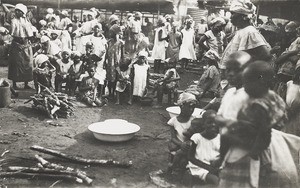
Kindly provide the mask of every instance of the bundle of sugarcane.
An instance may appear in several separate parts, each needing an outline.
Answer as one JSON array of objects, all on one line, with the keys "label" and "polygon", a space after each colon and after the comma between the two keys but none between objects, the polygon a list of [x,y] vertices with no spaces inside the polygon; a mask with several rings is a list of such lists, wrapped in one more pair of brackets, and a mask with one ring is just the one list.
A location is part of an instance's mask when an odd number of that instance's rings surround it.
[{"label": "bundle of sugarcane", "polygon": [[44,86],[43,85],[44,88],[42,92],[38,94],[31,96],[29,100],[24,103],[27,103],[32,101],[33,102],[32,107],[37,110],[45,112],[48,116],[48,117],[52,119],[63,118],[67,118],[74,114],[74,105],[69,101],[67,96],[60,93],[57,93],[53,92],[48,88]]},{"label": "bundle of sugarcane", "polygon": [[7,172],[0,172],[0,176],[1,178],[6,177],[10,177],[31,178],[52,179],[74,181],[78,183],[85,183],[89,185],[94,181],[91,178],[87,176],[86,172],[80,170],[54,163],[51,163],[41,157],[35,154],[35,158],[39,161],[37,167],[31,167],[13,166],[9,166],[8,165]]}]

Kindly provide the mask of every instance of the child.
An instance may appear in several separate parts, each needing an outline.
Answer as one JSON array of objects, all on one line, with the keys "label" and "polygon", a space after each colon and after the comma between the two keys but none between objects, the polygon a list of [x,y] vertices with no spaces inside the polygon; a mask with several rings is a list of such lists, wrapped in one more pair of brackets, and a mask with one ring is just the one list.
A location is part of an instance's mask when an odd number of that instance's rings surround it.
[{"label": "child", "polygon": [[91,61],[93,60],[91,59],[94,48],[94,46],[92,42],[87,42],[85,46],[85,50],[86,50],[84,55],[82,57],[82,62],[83,60],[84,67],[86,70],[86,71],[88,70],[90,66],[94,66],[96,65],[95,62]]},{"label": "child", "polygon": [[120,64],[119,68],[117,68],[117,73],[118,71],[117,77],[117,81],[118,79],[116,86],[116,100],[117,98],[116,104],[120,104],[120,93],[123,93],[127,88],[127,92],[129,96],[128,104],[131,105],[132,103],[132,95],[130,73],[131,75],[131,68],[130,70],[129,65],[126,61],[125,63]]},{"label": "child", "polygon": [[95,77],[94,79],[95,70],[95,66],[91,66],[87,71],[88,71],[89,76],[83,78],[82,81],[79,86],[79,99],[84,102],[91,106],[96,106],[101,107],[107,103],[107,101],[106,100],[100,101],[97,97],[97,88],[99,84],[99,79],[98,81]]},{"label": "child", "polygon": [[270,89],[274,80],[274,75],[272,67],[266,62],[262,61],[255,61],[247,66],[243,72],[243,80],[245,91],[249,96],[249,100],[242,106],[237,115],[237,120],[232,123],[228,126],[222,128],[221,133],[222,140],[221,144],[225,143],[229,144],[229,148],[228,152],[224,152],[221,147],[220,153],[221,157],[226,153],[223,164],[222,177],[220,183],[220,187],[245,187],[250,185],[252,187],[297,187],[294,183],[298,181],[294,173],[297,172],[291,153],[285,140],[287,137],[282,133],[271,128],[282,128],[286,119],[286,110],[285,103],[282,98]]},{"label": "child", "polygon": [[55,81],[55,91],[58,92],[62,92],[62,84],[65,83],[66,83],[66,90],[67,92],[70,90],[68,81],[69,71],[72,65],[73,65],[73,61],[70,60],[70,55],[68,51],[63,51],[62,54],[62,59],[57,60],[58,67],[56,72]]},{"label": "child", "polygon": [[157,91],[157,104],[158,105],[154,106],[158,108],[162,106],[163,94],[166,93],[168,94],[168,103],[171,104],[171,95],[178,86],[178,80],[180,80],[180,77],[176,70],[176,62],[172,61],[167,62],[167,64],[168,68],[164,76],[164,78],[160,79],[157,80],[154,87],[153,92]]},{"label": "child", "polygon": [[202,132],[195,133],[191,138],[192,144],[189,150],[188,158],[189,162],[187,166],[191,175],[204,181],[211,184],[217,185],[219,181],[218,172],[219,174],[219,168],[220,160],[219,162],[220,137],[219,130],[215,123],[216,112],[212,110],[207,110],[203,115],[203,119],[205,130]]},{"label": "child", "polygon": [[95,78],[99,81],[98,90],[98,96],[100,101],[102,101],[102,97],[104,90],[105,87],[104,87],[106,79],[106,66],[103,60],[98,55],[94,54],[92,54],[91,57],[92,64],[96,66],[96,71],[94,75],[94,79]]},{"label": "child", "polygon": [[43,88],[42,88],[37,84],[41,84],[46,87],[52,90],[53,89],[51,79],[52,81],[52,75],[55,71],[56,70],[54,66],[50,63],[48,56],[47,56],[43,54],[40,54],[35,57],[34,64],[35,64],[33,72],[33,76],[35,88],[37,93],[40,93],[41,89],[45,89]]},{"label": "child", "polygon": [[80,82],[80,76],[84,73],[84,69],[83,62],[81,60],[81,53],[78,51],[74,51],[71,56],[72,61],[73,59],[74,64],[70,67],[69,74],[69,79],[70,91],[70,95],[73,96],[75,95],[75,92]]},{"label": "child", "polygon": [[141,51],[138,55],[138,60],[134,63],[132,67],[133,87],[133,96],[136,96],[140,98],[144,96],[149,82],[149,70],[150,68],[148,64],[147,63],[147,53],[143,51]]},{"label": "child", "polygon": [[171,171],[175,169],[180,169],[185,168],[185,167],[187,163],[187,149],[189,145],[188,140],[189,142],[189,138],[187,138],[184,134],[191,126],[191,122],[193,119],[192,115],[196,104],[197,104],[197,100],[196,100],[195,96],[189,93],[182,93],[179,97],[177,103],[180,107],[181,111],[179,115],[176,117],[171,118],[168,122],[168,125],[170,125],[171,136],[171,140],[169,144],[169,149],[170,153],[169,158],[168,171]]}]

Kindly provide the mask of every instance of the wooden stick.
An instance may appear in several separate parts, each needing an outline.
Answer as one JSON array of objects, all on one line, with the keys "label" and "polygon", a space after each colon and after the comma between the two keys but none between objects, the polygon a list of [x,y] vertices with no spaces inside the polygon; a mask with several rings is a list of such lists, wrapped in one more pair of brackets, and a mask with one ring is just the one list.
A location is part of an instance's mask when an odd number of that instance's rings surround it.
[{"label": "wooden stick", "polygon": [[6,177],[12,177],[29,178],[43,178],[50,179],[48,178],[55,179],[63,179],[71,181],[76,181],[78,183],[83,183],[83,181],[79,178],[73,176],[67,175],[63,175],[45,174],[29,173],[19,172],[1,172],[0,175],[1,178]]},{"label": "wooden stick", "polygon": [[60,152],[55,150],[45,148],[40,146],[34,145],[35,146],[31,146],[30,149],[44,153],[70,160],[74,162],[87,164],[104,165],[109,165],[121,167],[128,167],[132,166],[132,161],[124,162],[115,161],[111,159],[107,160],[90,159],[86,159],[81,157],[71,156]]},{"label": "wooden stick", "polygon": [[59,171],[66,171],[71,173],[75,173],[77,177],[81,178],[84,181],[88,184],[91,184],[93,180],[90,178],[86,176],[86,172],[76,169],[70,167],[66,167],[58,164],[52,163],[49,162],[38,155],[35,155],[35,158],[41,163],[39,163],[42,167],[50,169],[58,170]]},{"label": "wooden stick", "polygon": [[83,180],[88,184],[91,184],[93,180],[84,175],[79,173],[75,171],[73,171],[62,169],[58,169],[40,168],[25,167],[15,166],[9,166],[8,169],[8,171],[17,172],[34,173],[51,174],[57,174],[74,176],[79,178]]}]

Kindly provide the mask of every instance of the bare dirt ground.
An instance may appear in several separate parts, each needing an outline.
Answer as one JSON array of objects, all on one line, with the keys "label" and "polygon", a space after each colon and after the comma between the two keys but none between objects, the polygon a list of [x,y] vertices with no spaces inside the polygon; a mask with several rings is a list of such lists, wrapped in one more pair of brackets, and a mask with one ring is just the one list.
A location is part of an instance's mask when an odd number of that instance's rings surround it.
[{"label": "bare dirt ground", "polygon": [[[31,103],[25,104],[26,99],[32,91],[19,90],[20,97],[12,100],[12,104],[7,108],[0,108],[0,154],[6,150],[10,151],[1,158],[5,159],[0,164],[4,172],[7,166],[25,166],[29,167],[36,166],[37,162],[34,158],[34,154],[38,154],[52,162],[59,163],[67,166],[76,167],[87,172],[94,180],[93,187],[156,187],[149,179],[149,172],[166,168],[167,160],[167,142],[170,137],[167,124],[168,113],[165,110],[166,105],[161,109],[154,109],[149,106],[141,106],[140,104],[126,105],[116,105],[112,102],[102,108],[91,108],[79,105],[75,111],[75,115],[67,119],[50,120],[43,114],[31,108]],[[109,143],[96,140],[86,127],[92,123],[112,118],[124,119],[128,121],[139,125],[141,129],[132,140],[121,143]],[[48,148],[57,150],[70,155],[79,156],[86,158],[97,159],[111,159],[123,161],[133,161],[133,166],[129,168],[108,167],[96,166],[87,166],[80,164],[74,164],[62,159],[45,154],[38,153],[29,149],[31,145],[37,145]],[[2,186],[13,187],[48,187],[57,181],[48,179],[44,180],[8,178],[1,178],[0,183]],[[198,79],[198,75],[186,73],[182,75],[181,87],[184,88],[193,80]],[[84,187],[87,185],[63,181],[57,183],[54,187]],[[7,67],[0,67],[0,77],[7,77]],[[185,187],[177,180],[173,180],[177,187]],[[49,123],[59,124],[62,126],[54,126]]]}]

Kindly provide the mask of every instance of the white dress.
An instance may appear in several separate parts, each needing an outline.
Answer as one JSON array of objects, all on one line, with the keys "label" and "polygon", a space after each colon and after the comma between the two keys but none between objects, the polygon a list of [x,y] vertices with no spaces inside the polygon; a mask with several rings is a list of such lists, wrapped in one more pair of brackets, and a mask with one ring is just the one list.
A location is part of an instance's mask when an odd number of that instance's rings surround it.
[{"label": "white dress", "polygon": [[[220,151],[219,153],[220,147],[220,134],[219,134],[214,138],[210,140],[207,139],[203,137],[200,133],[195,133],[191,138],[192,141],[197,145],[196,147],[195,158],[207,164],[210,164],[212,160],[213,161],[217,160],[220,156]],[[194,163],[189,162],[187,166],[189,169],[192,175],[195,176],[199,177],[201,180],[205,180],[207,175],[209,171],[193,164]]]},{"label": "white dress", "polygon": [[194,39],[194,30],[191,28],[187,30],[186,29],[182,29],[181,32],[183,36],[182,41],[182,45],[180,47],[179,55],[179,59],[185,58],[188,59],[192,60],[196,60],[196,57],[194,45],[193,43]]},{"label": "white dress", "polygon": [[162,27],[160,27],[156,29],[155,33],[154,46],[152,52],[152,59],[165,60],[166,50],[165,40],[161,41],[159,41],[159,37],[158,35],[159,31],[162,31],[162,38],[165,38],[167,36],[166,33],[165,29]]},{"label": "white dress", "polygon": [[149,69],[149,65],[146,64],[142,65],[135,64],[133,65],[134,69],[134,73],[133,90],[133,95],[136,96],[142,97],[144,94],[146,88],[147,80],[147,73]]}]

